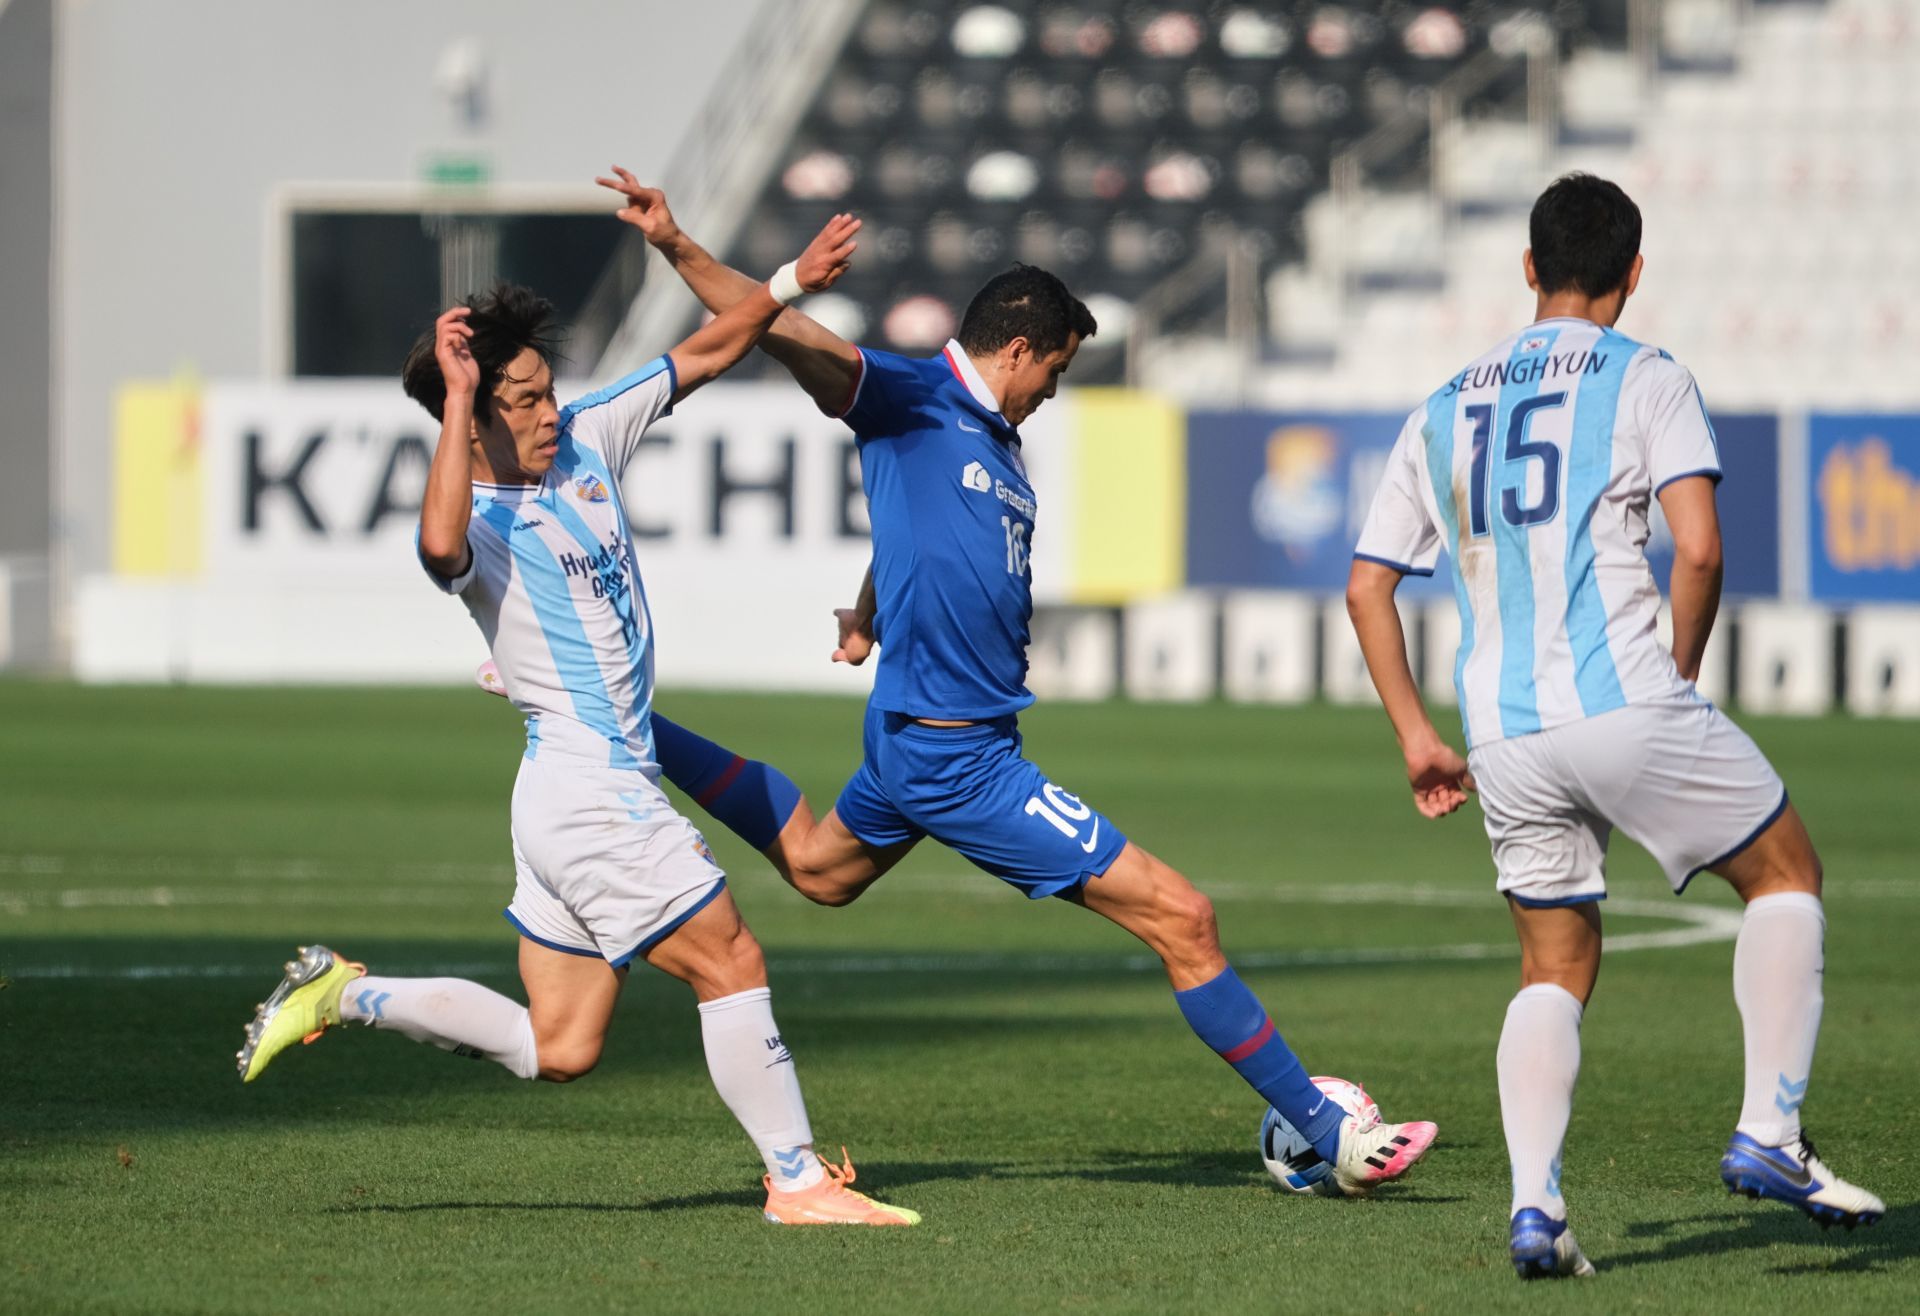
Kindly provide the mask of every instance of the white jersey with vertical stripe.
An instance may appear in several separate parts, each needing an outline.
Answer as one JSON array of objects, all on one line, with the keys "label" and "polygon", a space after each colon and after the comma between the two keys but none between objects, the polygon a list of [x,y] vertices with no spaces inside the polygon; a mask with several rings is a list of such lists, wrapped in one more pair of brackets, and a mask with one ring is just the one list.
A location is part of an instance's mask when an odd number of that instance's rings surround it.
[{"label": "white jersey with vertical stripe", "polygon": [[1530,325],[1474,361],[1411,414],[1398,439],[1356,548],[1356,556],[1414,574],[1430,574],[1442,548],[1451,553],[1462,633],[1454,673],[1465,735],[1470,746],[1534,732],[1632,704],[1699,700],[1656,635],[1660,593],[1645,556],[1650,502],[1668,483],[1691,476],[1721,478],[1716,439],[1692,376],[1666,353],[1585,319],[1553,318]]},{"label": "white jersey with vertical stripe", "polygon": [[527,757],[556,757],[659,775],[650,723],[654,668],[653,633],[619,481],[649,425],[668,412],[677,381],[670,359],[662,356],[624,378],[561,409],[556,457],[540,484],[528,485],[475,484],[467,537],[472,564],[457,580],[427,573],[443,591],[458,594],[484,635],[511,701],[526,715]]}]

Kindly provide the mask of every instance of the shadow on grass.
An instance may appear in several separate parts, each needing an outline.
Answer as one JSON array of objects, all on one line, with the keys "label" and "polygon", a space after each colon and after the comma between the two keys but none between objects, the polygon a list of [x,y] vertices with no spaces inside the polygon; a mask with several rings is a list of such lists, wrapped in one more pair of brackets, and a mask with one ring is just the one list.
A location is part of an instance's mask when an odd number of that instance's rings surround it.
[{"label": "shadow on grass", "polygon": [[[887,1196],[925,1184],[961,1180],[999,1180],[1019,1182],[1068,1181],[1242,1190],[1262,1184],[1262,1176],[1247,1171],[1247,1155],[1239,1151],[1141,1153],[1112,1149],[1095,1154],[1101,1165],[1048,1167],[999,1162],[876,1162],[867,1166],[860,1177],[861,1185],[883,1186]],[[631,1202],[467,1202],[397,1203],[357,1202],[324,1208],[324,1214],[406,1214],[469,1211],[536,1212],[617,1212],[646,1213],[708,1208],[758,1207],[764,1199],[754,1191],[716,1191]],[[1431,1195],[1392,1184],[1370,1201],[1398,1205],[1429,1205],[1464,1201],[1462,1197]]]},{"label": "shadow on grass", "polygon": [[[273,988],[288,940],[244,937],[121,938],[92,937],[26,939],[7,946],[9,959],[39,970],[4,993],[10,1046],[44,1059],[20,1073],[8,1094],[10,1120],[21,1134],[62,1140],[83,1126],[122,1137],[156,1131],[303,1126],[323,1110],[328,1118],[431,1125],[443,1118],[442,1098],[473,1101],[482,1118],[517,1120],[527,1098],[507,1076],[452,1067],[439,1052],[355,1027],[306,1056],[299,1047],[256,1084],[239,1084],[232,1060],[254,1003]],[[1116,1053],[1138,1041],[1138,1022],[1124,1015],[1094,1016],[1068,1009],[1029,1017],[1010,1016],[1001,1005],[1027,983],[1045,991],[1061,980],[1055,975],[1001,975],[871,974],[855,993],[836,982],[825,1000],[798,993],[781,998],[782,1014],[814,1063],[833,1064],[879,1052],[993,1055],[995,1048],[1042,1046],[1052,1037],[1109,1038]],[[617,1014],[612,1043],[591,1085],[596,1091],[701,1074],[705,1066],[691,999],[684,987],[657,976],[629,981]],[[511,937],[480,940],[361,939],[353,952],[405,973],[457,968],[517,996]],[[1078,980],[1160,985],[1097,956]],[[868,1002],[908,991],[925,1012],[875,1016]],[[1125,1167],[1097,1171],[1106,1177],[1158,1183],[1161,1170],[1135,1156]],[[1184,1045],[1185,1032],[1169,1010],[1157,1035],[1169,1045]],[[1225,1182],[1224,1171],[1188,1166],[1186,1182]],[[1213,1062],[1197,1052],[1191,1062],[1196,1076],[1208,1073]],[[1237,1151],[1233,1183],[1244,1180],[1245,1162]]]},{"label": "shadow on grass", "polygon": [[706,1207],[759,1207],[764,1200],[762,1195],[749,1191],[731,1191],[700,1194],[635,1202],[442,1202],[401,1204],[389,1203],[360,1203],[326,1208],[323,1213],[333,1215],[386,1214],[413,1214],[468,1211],[524,1212],[646,1213]]},{"label": "shadow on grass", "polygon": [[[1796,1212],[1778,1205],[1756,1207],[1753,1211],[1733,1210],[1631,1225],[1625,1231],[1629,1237],[1657,1240],[1659,1244],[1642,1251],[1612,1256],[1596,1263],[1602,1272],[1685,1260],[1693,1257],[1786,1245],[1826,1244],[1831,1250],[1830,1257],[1769,1267],[1766,1273],[1778,1276],[1814,1276],[1851,1273],[1874,1273],[1920,1256],[1920,1228],[1903,1214],[1895,1214],[1875,1225],[1852,1231],[1823,1231]],[[1692,1225],[1715,1226],[1704,1232],[1671,1237],[1676,1231]]]},{"label": "shadow on grass", "polygon": [[[751,1190],[732,1190],[692,1194],[630,1202],[446,1202],[407,1204],[357,1202],[325,1208],[324,1214],[406,1214],[454,1211],[553,1211],[649,1213],[707,1208],[761,1207],[765,1195]],[[1011,1167],[1004,1163],[979,1163],[892,1162],[871,1164],[860,1176],[860,1185],[884,1186],[889,1197],[901,1188],[938,1181],[998,1177]]]}]

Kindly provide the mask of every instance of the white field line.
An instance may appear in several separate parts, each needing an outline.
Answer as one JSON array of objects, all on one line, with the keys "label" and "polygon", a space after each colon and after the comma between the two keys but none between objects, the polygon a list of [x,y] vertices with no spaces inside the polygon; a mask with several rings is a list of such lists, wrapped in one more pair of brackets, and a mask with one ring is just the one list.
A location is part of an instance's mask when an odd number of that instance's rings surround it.
[{"label": "white field line", "polygon": [[[845,955],[814,959],[770,959],[770,972],[858,975],[911,972],[971,974],[1011,973],[1155,972],[1159,961],[1148,954],[987,954]],[[1238,953],[1234,964],[1243,969],[1474,961],[1512,958],[1515,944],[1504,941],[1427,946],[1334,948]],[[1491,893],[1385,884],[1301,887],[1222,884],[1209,888],[1218,894],[1288,903],[1331,905],[1387,904],[1466,907],[1486,905]],[[1680,928],[1607,937],[1606,950],[1617,952],[1670,948],[1732,940],[1740,928],[1740,912],[1722,907],[1634,900],[1609,901],[1610,914],[1678,921]],[[32,893],[47,898],[40,907],[87,908],[101,905],[158,907],[285,903],[287,892],[251,893],[242,901],[229,892],[108,889]],[[93,966],[51,964],[11,966],[6,972],[18,979],[117,979],[216,978],[270,975],[271,965],[139,965]],[[382,966],[382,972],[435,976],[465,976],[512,973],[510,958],[503,954],[498,962]],[[384,893],[391,896],[432,896],[419,902],[392,900],[381,903],[446,903],[438,893]],[[0,911],[13,912],[8,906],[25,897],[0,897]]]}]

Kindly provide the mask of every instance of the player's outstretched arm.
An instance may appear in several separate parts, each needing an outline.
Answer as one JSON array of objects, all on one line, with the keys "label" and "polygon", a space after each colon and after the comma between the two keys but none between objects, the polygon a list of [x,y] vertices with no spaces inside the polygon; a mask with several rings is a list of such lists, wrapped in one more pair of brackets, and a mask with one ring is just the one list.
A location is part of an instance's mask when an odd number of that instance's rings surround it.
[{"label": "player's outstretched arm", "polygon": [[[631,173],[615,165],[613,177],[599,177],[595,181],[627,198],[617,217],[639,229],[711,313],[720,315],[751,295],[758,285],[751,277],[721,263],[678,227],[661,190],[642,185]],[[758,344],[783,365],[822,410],[837,416],[845,409],[862,367],[856,348],[798,310],[787,309]]]},{"label": "player's outstretched arm", "polygon": [[1658,497],[1674,538],[1675,554],[1669,589],[1673,620],[1672,654],[1680,676],[1689,681],[1697,681],[1708,639],[1716,616],[1723,578],[1722,547],[1713,480],[1703,475],[1677,479],[1661,488]]},{"label": "player's outstretched arm", "polygon": [[1404,634],[1394,599],[1402,574],[1388,566],[1365,560],[1353,561],[1347,592],[1347,605],[1369,672],[1393,725],[1401,747],[1417,809],[1428,818],[1438,818],[1459,809],[1474,786],[1465,759],[1444,742],[1431,722],[1408,662]]},{"label": "player's outstretched arm", "polygon": [[781,314],[787,302],[802,293],[820,292],[832,285],[849,266],[860,221],[844,213],[832,217],[797,259],[777,273],[769,284],[760,284],[669,352],[676,378],[675,403],[729,369],[757,344]]},{"label": "player's outstretched arm", "polygon": [[441,433],[431,463],[421,510],[419,552],[426,565],[445,580],[455,580],[466,572],[472,555],[466,538],[472,503],[470,448],[480,370],[470,351],[469,307],[457,305],[438,317],[434,330],[435,356],[445,384]]}]

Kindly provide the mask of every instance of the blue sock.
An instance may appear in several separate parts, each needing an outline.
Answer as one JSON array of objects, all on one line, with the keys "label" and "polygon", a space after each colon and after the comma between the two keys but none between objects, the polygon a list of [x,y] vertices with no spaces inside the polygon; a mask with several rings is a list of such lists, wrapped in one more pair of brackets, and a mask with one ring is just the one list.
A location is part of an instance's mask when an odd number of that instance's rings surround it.
[{"label": "blue sock", "polygon": [[1230,967],[1215,978],[1195,988],[1175,992],[1176,1001],[1193,1031],[1225,1060],[1329,1161],[1333,1161],[1338,1148],[1340,1124],[1347,1112],[1313,1085],[1301,1064],[1274,1027],[1264,1007]]},{"label": "blue sock", "polygon": [[654,712],[651,720],[657,758],[664,776],[714,818],[760,852],[772,844],[802,799],[799,788],[775,767],[756,761],[749,761]]}]

